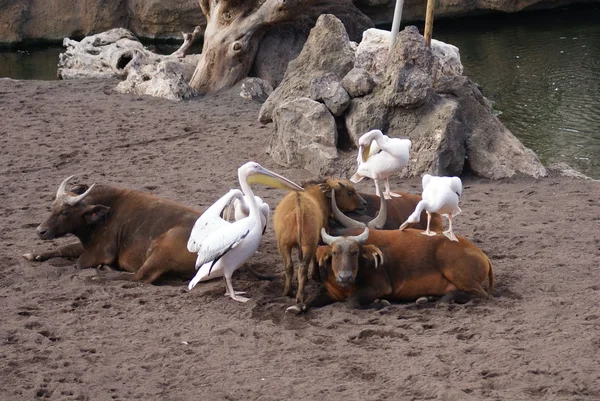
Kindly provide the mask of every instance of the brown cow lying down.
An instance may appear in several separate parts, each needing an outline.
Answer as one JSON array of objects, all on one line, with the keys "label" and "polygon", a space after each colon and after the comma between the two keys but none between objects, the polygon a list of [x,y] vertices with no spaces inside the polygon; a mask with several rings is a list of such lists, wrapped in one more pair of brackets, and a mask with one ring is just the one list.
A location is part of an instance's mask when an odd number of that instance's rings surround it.
[{"label": "brown cow lying down", "polygon": [[78,185],[70,192],[66,191],[67,182],[73,177],[68,177],[60,184],[50,215],[36,230],[41,239],[48,240],[71,234],[79,238],[80,242],[60,247],[54,250],[38,254],[25,254],[23,258],[33,261],[43,261],[55,257],[78,258],[77,268],[86,268],[104,265],[117,267],[130,273],[119,274],[116,278],[151,283],[166,272],[188,278],[194,277],[196,256],[188,251],[186,247],[191,230],[201,213],[191,208],[139,191],[100,185],[88,187],[84,185]]},{"label": "brown cow lying down", "polygon": [[[463,237],[458,237],[458,242],[451,241],[443,235],[423,236],[419,230],[409,229],[403,231],[395,230],[375,230],[366,228],[346,230],[345,236],[333,237],[322,231],[323,240],[327,245],[318,247],[317,258],[321,270],[323,283],[317,294],[309,298],[306,303],[289,307],[286,311],[300,313],[312,307],[318,307],[333,303],[346,301],[350,308],[367,308],[376,306],[375,300],[400,301],[413,301],[423,297],[440,297],[439,302],[456,302],[463,303],[474,297],[487,298],[493,288],[493,270],[489,258],[472,243]],[[488,282],[487,292],[483,289],[482,284],[487,276]]]}]

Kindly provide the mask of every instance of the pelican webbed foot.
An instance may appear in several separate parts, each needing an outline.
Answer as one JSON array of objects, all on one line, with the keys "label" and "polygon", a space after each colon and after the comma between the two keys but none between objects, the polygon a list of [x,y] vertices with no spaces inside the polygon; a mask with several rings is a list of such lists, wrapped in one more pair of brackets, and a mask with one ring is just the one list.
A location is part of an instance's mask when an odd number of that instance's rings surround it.
[{"label": "pelican webbed foot", "polygon": [[444,231],[443,234],[445,236],[452,241],[454,241],[458,242],[458,239],[452,231]]},{"label": "pelican webbed foot", "polygon": [[436,236],[437,234],[437,233],[432,231],[426,230],[428,231],[422,231],[421,234],[429,236]]}]

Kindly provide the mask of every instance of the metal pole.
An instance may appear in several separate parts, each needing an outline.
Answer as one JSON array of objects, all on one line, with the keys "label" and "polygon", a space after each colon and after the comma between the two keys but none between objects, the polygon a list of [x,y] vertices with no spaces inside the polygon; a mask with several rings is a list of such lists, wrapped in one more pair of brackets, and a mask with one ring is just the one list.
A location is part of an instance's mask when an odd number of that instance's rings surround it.
[{"label": "metal pole", "polygon": [[435,4],[435,0],[428,0],[427,3],[424,35],[427,46],[430,46],[432,35]]},{"label": "metal pole", "polygon": [[391,31],[390,53],[394,45],[399,31],[401,20],[403,5],[404,0],[396,0],[396,3]]}]

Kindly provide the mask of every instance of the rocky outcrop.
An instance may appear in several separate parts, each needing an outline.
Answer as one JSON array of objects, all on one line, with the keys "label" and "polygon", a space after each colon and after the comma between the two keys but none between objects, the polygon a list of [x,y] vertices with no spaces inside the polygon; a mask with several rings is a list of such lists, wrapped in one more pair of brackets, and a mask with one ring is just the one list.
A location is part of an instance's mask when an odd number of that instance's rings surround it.
[{"label": "rocky outcrop", "polygon": [[281,83],[263,105],[260,111],[259,120],[263,123],[271,122],[274,109],[288,100],[300,97],[310,97],[311,82],[326,75],[335,74],[340,80],[354,67],[355,49],[352,45],[341,21],[334,16],[326,13],[319,18],[300,54],[290,63]]},{"label": "rocky outcrop", "polygon": [[[445,0],[436,0],[435,17],[437,19],[449,17],[490,14],[496,12],[514,13],[525,10],[556,8],[566,5],[575,3],[592,2],[596,0],[582,0],[578,1],[568,0],[483,0],[467,1]],[[356,5],[377,24],[391,24],[396,0],[355,0]],[[402,15],[402,21],[423,21],[425,18],[426,0],[405,0]]]},{"label": "rocky outcrop", "polygon": [[181,31],[192,31],[196,25],[202,25],[204,20],[197,0],[184,0],[176,2],[161,0],[83,0],[66,3],[60,0],[31,1],[27,0],[0,0],[0,44],[30,40],[61,40],[66,37],[82,37],[118,27],[129,28],[138,36],[152,38],[181,38]]},{"label": "rocky outcrop", "polygon": [[[136,36],[146,38],[181,38],[181,31],[190,32],[198,25],[205,26],[205,19],[200,10],[198,0],[183,0],[175,2],[166,0],[81,0],[66,6],[64,1],[56,0],[33,1],[27,0],[0,0],[0,44],[42,39],[53,40],[61,40],[65,37],[81,37],[117,27],[129,28]],[[517,12],[525,9],[544,8],[554,8],[575,2],[571,0],[485,0],[471,1],[437,0],[435,14],[436,19],[452,16],[498,12]],[[355,0],[354,3],[377,24],[391,23],[395,0]],[[403,12],[403,21],[424,20],[426,0],[405,0]],[[343,19],[343,14],[330,10],[326,12],[332,13]],[[593,2],[599,0],[581,0],[580,2]],[[353,38],[354,32],[349,31],[349,36]],[[293,47],[293,42],[286,42]]]},{"label": "rocky outcrop", "polygon": [[[425,173],[440,175],[459,175],[464,171],[466,161],[473,172],[480,176],[493,179],[511,176],[519,172],[537,177],[547,175],[533,151],[528,149],[502,125],[475,84],[463,76],[458,51],[455,47],[441,43],[432,44],[433,50],[425,45],[424,39],[415,27],[408,27],[401,32],[395,45],[389,54],[389,33],[367,31],[357,49],[353,69],[348,65],[350,44],[333,16],[321,16],[300,55],[289,67],[281,84],[271,95],[264,104],[259,117],[265,123],[285,105],[285,116],[307,115],[303,101],[301,109],[296,100],[306,98],[311,86],[318,82],[334,85],[343,73],[342,82],[350,82],[355,74],[362,74],[367,81],[370,76],[377,85],[370,91],[348,91],[355,93],[348,108],[339,119],[334,120],[333,113],[340,114],[323,99],[319,112],[320,119],[312,119],[310,125],[304,124],[301,132],[293,133],[303,138],[303,143],[312,143],[306,132],[330,131],[333,120],[339,135],[348,135],[348,140],[355,145],[359,136],[371,129],[378,128],[391,137],[409,138],[413,143],[409,165],[404,174],[410,176],[420,176]],[[357,156],[341,152],[336,161],[330,157],[338,143],[328,141],[327,146],[331,148],[321,160],[313,160],[319,154],[314,153],[310,165],[328,166],[338,174],[347,175],[352,172],[346,170]],[[298,123],[296,117],[281,130],[281,122],[276,123],[277,131],[273,140],[277,145],[277,154],[292,155],[297,149],[295,142],[281,140],[281,136],[289,134],[285,131]],[[276,161],[288,167],[308,168],[305,158],[281,157],[273,156]],[[324,128],[316,124],[326,120]]]},{"label": "rocky outcrop", "polygon": [[333,164],[338,157],[338,153],[336,149],[337,137],[337,131],[334,118],[323,104],[303,97],[284,103],[275,110],[273,118],[276,132],[271,141],[267,151],[277,163],[288,166],[298,166],[305,169],[318,176],[329,175],[333,170]]}]

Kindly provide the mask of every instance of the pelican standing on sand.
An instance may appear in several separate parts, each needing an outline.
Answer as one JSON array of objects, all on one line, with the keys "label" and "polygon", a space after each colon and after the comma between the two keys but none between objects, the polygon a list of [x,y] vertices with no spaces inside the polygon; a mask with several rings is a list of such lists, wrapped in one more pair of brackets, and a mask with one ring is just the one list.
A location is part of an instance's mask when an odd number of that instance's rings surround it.
[{"label": "pelican standing on sand", "polygon": [[[250,187],[250,183],[260,183],[270,186],[290,190],[304,190],[300,186],[254,162],[248,162],[238,169],[238,178],[242,191],[233,188],[202,214],[193,227],[188,242],[187,247],[190,252],[198,253],[196,264],[197,273],[188,286],[190,290],[199,282],[217,277],[224,276],[227,291],[225,295],[237,301],[246,302],[248,298],[241,296],[233,290],[231,279],[233,272],[250,258],[256,251],[260,245],[263,229],[261,218],[262,214],[255,197]],[[221,217],[221,213],[233,200],[243,198],[249,210],[248,216],[232,223],[225,220]]]},{"label": "pelican standing on sand", "polygon": [[459,177],[441,177],[425,174],[422,179],[423,192],[422,193],[422,199],[417,205],[414,212],[408,218],[398,229],[402,230],[409,224],[419,222],[422,211],[425,210],[427,214],[427,229],[422,234],[431,236],[435,236],[436,232],[431,232],[429,228],[431,217],[431,213],[439,213],[446,216],[449,221],[449,230],[442,232],[446,237],[453,241],[459,241],[453,232],[452,223],[453,216],[458,215],[461,211],[458,205],[460,197],[462,193],[462,183]]},{"label": "pelican standing on sand", "polygon": [[402,170],[408,165],[411,143],[410,139],[390,138],[382,133],[380,129],[374,129],[364,134],[360,137],[358,142],[359,148],[357,160],[359,165],[356,172],[350,179],[352,182],[357,183],[366,177],[375,180],[376,192],[380,194],[378,180],[384,180],[385,186],[384,196],[389,199],[393,196],[397,197],[402,196],[391,192],[389,182],[389,176]]}]

